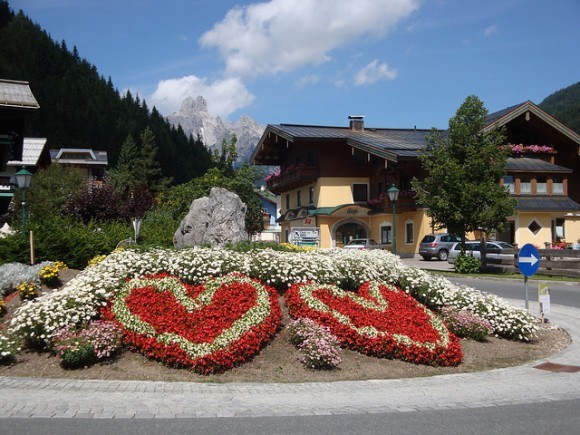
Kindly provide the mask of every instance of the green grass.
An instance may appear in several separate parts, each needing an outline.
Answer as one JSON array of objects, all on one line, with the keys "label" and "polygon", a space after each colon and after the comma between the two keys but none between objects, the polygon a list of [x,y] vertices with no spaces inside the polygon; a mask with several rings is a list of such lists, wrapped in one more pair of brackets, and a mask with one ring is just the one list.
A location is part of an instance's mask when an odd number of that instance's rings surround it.
[{"label": "green grass", "polygon": [[[433,274],[437,274],[445,276],[455,277],[474,278],[506,279],[510,279],[519,280],[525,278],[521,273],[491,273],[489,272],[473,274],[462,274],[451,271],[445,271],[429,269],[425,269]],[[530,277],[530,281],[575,282],[580,282],[580,278],[575,277],[553,276],[537,274]]]}]

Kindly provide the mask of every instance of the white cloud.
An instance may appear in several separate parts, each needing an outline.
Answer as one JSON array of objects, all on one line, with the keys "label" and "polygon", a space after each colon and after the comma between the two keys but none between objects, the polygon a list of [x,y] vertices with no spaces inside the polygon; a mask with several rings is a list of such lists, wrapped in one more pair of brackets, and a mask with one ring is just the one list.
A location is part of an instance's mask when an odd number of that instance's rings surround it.
[{"label": "white cloud", "polygon": [[208,106],[208,110],[211,114],[226,117],[236,110],[250,105],[253,101],[255,97],[248,91],[243,83],[238,78],[229,78],[208,83],[207,78],[200,78],[194,75],[160,81],[151,97],[152,102],[160,112],[167,115],[178,110],[184,99],[188,97],[196,97],[200,95],[204,97]]},{"label": "white cloud", "polygon": [[355,85],[359,86],[364,85],[368,85],[380,80],[384,79],[388,79],[393,80],[396,78],[398,73],[397,70],[391,69],[389,67],[386,63],[381,63],[376,59],[375,59],[360,70],[354,74]]},{"label": "white cloud", "polygon": [[257,3],[232,9],[226,14],[225,18],[200,38],[200,44],[206,48],[217,48],[225,62],[227,76],[233,76],[251,78],[266,74],[291,71],[308,64],[317,65],[328,60],[333,50],[353,43],[363,36],[381,37],[393,29],[399,21],[405,18],[418,8],[419,0],[302,0],[298,2],[294,0],[270,0],[269,2]]},{"label": "white cloud", "polygon": [[301,89],[307,87],[312,86],[319,82],[321,80],[320,79],[317,75],[313,74],[309,74],[311,75],[306,75],[299,78],[299,79],[295,80],[294,84],[297,88]]},{"label": "white cloud", "polygon": [[498,29],[496,25],[490,25],[492,26],[488,26],[484,31],[484,37],[489,37],[498,34]]}]

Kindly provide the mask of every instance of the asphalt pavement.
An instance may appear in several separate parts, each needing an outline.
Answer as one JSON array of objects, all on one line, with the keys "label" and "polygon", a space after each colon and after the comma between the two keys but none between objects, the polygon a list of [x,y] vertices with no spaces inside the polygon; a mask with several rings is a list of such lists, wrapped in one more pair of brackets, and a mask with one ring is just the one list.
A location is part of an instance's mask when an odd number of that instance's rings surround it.
[{"label": "asphalt pavement", "polygon": [[[266,417],[405,413],[423,411],[452,410],[469,410],[497,406],[537,404],[580,399],[580,309],[552,304],[550,318],[551,324],[565,328],[574,340],[568,348],[544,360],[535,361],[521,366],[476,373],[466,373],[423,378],[322,383],[261,384],[253,383],[208,384],[202,383],[86,380],[0,377],[0,418],[134,419],[228,417]],[[537,367],[550,362],[548,371]],[[514,305],[523,306],[523,301],[510,300]]]}]

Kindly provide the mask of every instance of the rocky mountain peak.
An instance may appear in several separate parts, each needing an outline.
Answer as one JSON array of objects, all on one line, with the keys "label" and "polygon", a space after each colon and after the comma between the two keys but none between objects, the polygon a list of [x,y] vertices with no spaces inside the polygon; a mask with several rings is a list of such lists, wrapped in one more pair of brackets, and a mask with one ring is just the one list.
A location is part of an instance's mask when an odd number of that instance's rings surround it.
[{"label": "rocky mountain peak", "polygon": [[231,137],[235,134],[237,138],[236,148],[239,162],[246,162],[251,155],[266,127],[247,115],[242,115],[234,124],[228,120],[223,121],[219,116],[213,116],[208,112],[207,103],[203,96],[198,96],[195,98],[189,97],[184,100],[181,105],[180,110],[167,117],[168,121],[175,126],[180,125],[186,134],[195,137],[200,136],[204,142],[205,146],[210,149],[220,147],[224,137],[229,144]]}]

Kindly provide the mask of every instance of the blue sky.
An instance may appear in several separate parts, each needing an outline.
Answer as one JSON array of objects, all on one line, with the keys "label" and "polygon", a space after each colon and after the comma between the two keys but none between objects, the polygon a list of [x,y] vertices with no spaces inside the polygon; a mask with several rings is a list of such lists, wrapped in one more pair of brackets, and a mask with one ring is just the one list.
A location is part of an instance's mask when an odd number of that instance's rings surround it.
[{"label": "blue sky", "polygon": [[447,127],[450,118],[468,95],[477,94],[491,112],[528,100],[539,104],[546,95],[580,81],[580,0],[265,0],[261,2],[220,0],[8,0],[15,12],[21,10],[59,42],[65,40],[69,48],[76,46],[80,55],[91,63],[121,91],[129,89],[167,115],[177,110],[185,97],[203,95],[211,112],[234,121],[244,113],[265,124],[290,123],[325,125],[347,125],[348,114],[365,115],[367,127],[413,128]]}]

